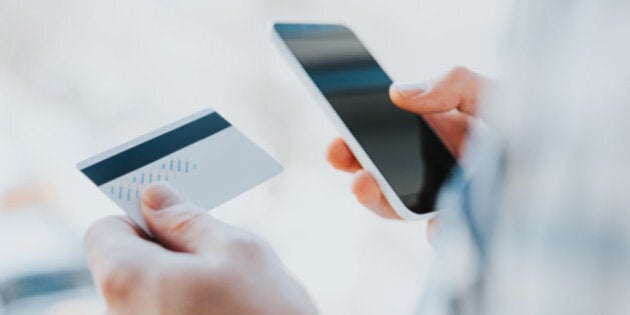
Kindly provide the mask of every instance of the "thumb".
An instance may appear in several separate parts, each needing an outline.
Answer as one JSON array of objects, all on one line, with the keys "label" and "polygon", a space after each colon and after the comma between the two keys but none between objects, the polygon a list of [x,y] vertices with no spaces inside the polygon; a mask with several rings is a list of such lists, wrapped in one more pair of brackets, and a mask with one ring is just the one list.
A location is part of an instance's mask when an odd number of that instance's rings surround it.
[{"label": "thumb", "polygon": [[403,101],[411,99],[420,95],[432,89],[428,83],[412,83],[398,82],[394,82],[390,88],[390,95],[393,100],[398,100]]},{"label": "thumb", "polygon": [[447,112],[458,107],[460,99],[460,93],[450,88],[445,88],[441,82],[438,86],[432,87],[426,83],[419,84],[411,83],[400,83],[396,82],[389,87],[390,98],[394,104],[403,109],[419,115],[431,114]]},{"label": "thumb", "polygon": [[418,114],[424,114],[424,108],[417,108],[422,104],[425,97],[423,97],[427,92],[431,90],[431,86],[427,83],[412,83],[394,82],[390,87],[389,92],[392,102],[397,106],[405,110]]},{"label": "thumb", "polygon": [[181,252],[198,253],[203,252],[205,248],[212,245],[213,241],[212,239],[213,231],[221,227],[221,223],[211,217],[201,208],[188,202],[171,186],[165,183],[160,183],[149,186],[143,193],[142,197],[141,210],[150,231],[156,240],[168,249]]},{"label": "thumb", "polygon": [[390,87],[390,97],[395,104],[403,109],[413,112],[420,115],[442,113],[455,109],[463,113],[470,115],[475,115],[478,107],[478,100],[483,88],[487,84],[484,78],[470,70],[463,67],[455,67],[449,72],[431,88],[426,85],[395,83]]}]

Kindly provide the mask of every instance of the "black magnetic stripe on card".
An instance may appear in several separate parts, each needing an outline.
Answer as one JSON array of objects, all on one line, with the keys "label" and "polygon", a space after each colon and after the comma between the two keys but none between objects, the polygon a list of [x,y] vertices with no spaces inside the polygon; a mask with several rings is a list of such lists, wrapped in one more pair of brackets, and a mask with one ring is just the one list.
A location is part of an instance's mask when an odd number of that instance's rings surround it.
[{"label": "black magnetic stripe on card", "polygon": [[84,174],[98,186],[131,172],[160,159],[185,147],[219,132],[231,126],[232,125],[217,113],[213,112],[168,132],[142,143],[128,149],[104,160],[87,167],[81,170]]}]

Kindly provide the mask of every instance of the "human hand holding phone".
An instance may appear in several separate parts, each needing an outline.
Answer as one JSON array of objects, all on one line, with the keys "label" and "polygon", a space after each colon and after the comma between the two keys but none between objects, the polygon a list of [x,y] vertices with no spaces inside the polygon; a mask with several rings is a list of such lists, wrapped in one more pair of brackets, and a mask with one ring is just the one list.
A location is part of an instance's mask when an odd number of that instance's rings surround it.
[{"label": "human hand holding phone", "polygon": [[[401,108],[422,116],[449,149],[455,157],[460,158],[465,147],[469,125],[475,119],[481,92],[487,79],[463,67],[455,67],[431,86],[424,84],[406,84],[394,83],[390,89],[390,96],[394,104]],[[371,174],[363,169],[361,165],[346,144],[341,138],[336,138],[329,146],[327,152],[327,159],[334,168],[356,174],[351,188],[359,202],[376,214],[385,218],[400,219],[400,217],[387,201]],[[433,226],[436,218],[429,220],[429,227]]]}]

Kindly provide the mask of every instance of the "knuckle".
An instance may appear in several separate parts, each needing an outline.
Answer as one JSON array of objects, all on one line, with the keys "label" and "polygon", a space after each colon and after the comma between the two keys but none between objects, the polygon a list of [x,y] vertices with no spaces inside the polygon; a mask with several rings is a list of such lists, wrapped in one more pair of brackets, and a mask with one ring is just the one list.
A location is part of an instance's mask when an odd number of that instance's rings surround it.
[{"label": "knuckle", "polygon": [[354,194],[358,202],[362,205],[368,208],[371,208],[374,202],[375,197],[373,193],[365,191],[366,190],[355,190]]},{"label": "knuckle", "polygon": [[369,193],[367,192],[363,186],[363,184],[357,183],[353,188],[353,193],[359,203],[366,206],[366,205],[370,204],[371,199]]},{"label": "knuckle", "polygon": [[194,227],[197,222],[203,217],[205,213],[201,211],[196,211],[196,206],[190,203],[187,203],[174,206],[171,213],[164,212],[165,216],[169,216],[164,220],[168,220],[168,226],[169,230],[176,234],[184,233]]},{"label": "knuckle", "polygon": [[471,72],[469,69],[463,66],[455,66],[449,71],[448,76],[451,77],[461,77],[469,75]]},{"label": "knuckle", "polygon": [[100,280],[100,284],[103,295],[108,302],[113,303],[123,303],[131,298],[135,289],[145,281],[145,274],[143,268],[130,260],[122,260],[120,259],[113,263],[109,269],[104,274]]},{"label": "knuckle", "polygon": [[230,252],[238,258],[242,259],[246,259],[250,261],[254,260],[255,261],[263,258],[265,253],[266,247],[263,241],[247,233],[242,232],[238,232],[228,238],[227,243]]},{"label": "knuckle", "polygon": [[459,99],[459,95],[452,87],[444,86],[440,86],[435,89],[432,94],[432,97],[426,101],[428,107],[432,107],[439,108],[445,110],[453,108],[458,105]]},{"label": "knuckle", "polygon": [[328,147],[328,148],[326,152],[326,159],[333,167],[338,168],[339,166],[339,151],[338,147],[334,144],[333,144]]}]

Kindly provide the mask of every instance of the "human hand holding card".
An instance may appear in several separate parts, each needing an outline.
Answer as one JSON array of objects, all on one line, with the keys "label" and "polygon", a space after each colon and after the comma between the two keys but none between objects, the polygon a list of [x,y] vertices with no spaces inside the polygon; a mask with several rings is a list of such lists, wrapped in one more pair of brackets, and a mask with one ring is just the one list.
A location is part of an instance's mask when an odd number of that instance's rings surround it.
[{"label": "human hand holding card", "polygon": [[181,192],[187,199],[206,209],[211,209],[231,199],[281,172],[282,166],[217,113],[208,109],[147,134],[89,159],[78,164],[78,168],[104,193],[127,213],[132,220],[148,233],[147,227],[140,211],[140,197],[144,188],[155,182],[167,182]]}]

